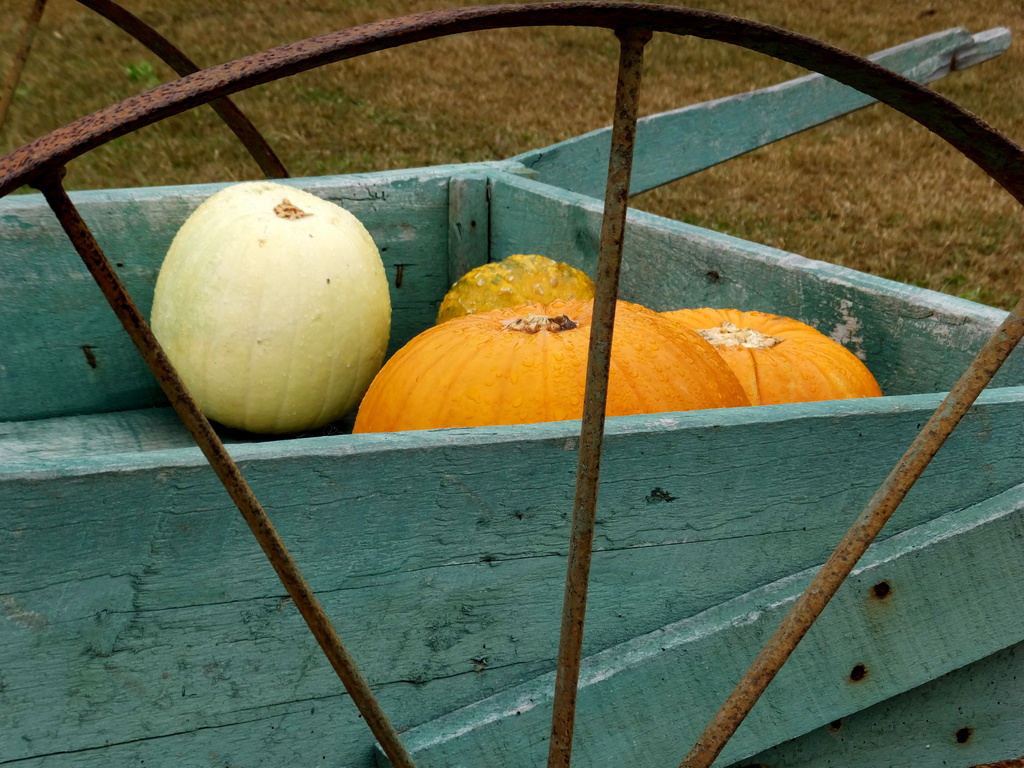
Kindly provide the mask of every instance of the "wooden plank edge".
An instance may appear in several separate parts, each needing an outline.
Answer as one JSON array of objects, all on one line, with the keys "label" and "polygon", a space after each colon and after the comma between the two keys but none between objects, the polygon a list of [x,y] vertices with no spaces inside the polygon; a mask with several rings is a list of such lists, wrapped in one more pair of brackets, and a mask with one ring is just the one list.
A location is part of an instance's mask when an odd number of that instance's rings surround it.
[{"label": "wooden plank edge", "polygon": [[[580,420],[491,427],[456,428],[386,433],[349,434],[260,440],[227,444],[236,462],[248,462],[322,456],[342,456],[477,445],[524,444],[547,440],[562,441],[568,450],[576,450]],[[929,393],[886,397],[648,414],[608,418],[607,435],[653,433],[686,429],[728,428],[795,420],[805,421],[809,430],[816,421],[915,411],[926,417],[938,406],[945,393]],[[6,446],[0,466],[0,483],[15,479],[43,478],[58,475],[85,475],[206,465],[206,461],[195,446],[146,451],[109,449],[102,453],[94,447],[88,454],[18,456],[14,447]],[[986,390],[977,404],[1024,403],[1024,387],[1003,387]],[[45,432],[55,431],[67,416],[39,422]],[[120,412],[111,428],[126,420],[127,412]],[[148,410],[139,411],[141,423],[146,423]],[[17,423],[22,428],[34,422]]]},{"label": "wooden plank edge", "polygon": [[1008,50],[1012,42],[1012,33],[1008,28],[998,27],[974,35],[971,43],[955,51],[950,66],[951,71],[958,71],[998,57]]},{"label": "wooden plank edge", "polygon": [[[484,163],[443,165],[428,167],[312,177],[296,177],[274,181],[279,183],[297,187],[321,196],[326,189],[373,186],[412,180],[446,179],[467,169],[505,169],[508,164],[504,162]],[[103,189],[73,191],[68,194],[77,205],[87,205],[91,203],[143,203],[171,198],[188,198],[200,201],[222,189],[239,182],[210,182],[210,183]],[[36,208],[50,210],[39,192],[8,196],[0,200],[0,217],[21,215]]]},{"label": "wooden plank edge", "polygon": [[[874,545],[721,756],[722,764],[743,759],[970,664],[1024,638],[1024,613],[1019,609],[1024,583],[1009,576],[1006,558],[1024,523],[1024,488],[1023,484],[976,505],[925,524]],[[676,762],[766,638],[813,576],[812,568],[587,658],[581,670],[577,756],[583,764],[612,766],[643,756],[645,764]],[[553,672],[408,731],[403,739],[421,767],[542,765],[552,696]],[[942,611],[913,611],[908,601],[937,587],[944,598]],[[616,729],[613,718],[637,711],[642,734]],[[892,668],[891,659],[920,659],[915,668]],[[874,598],[883,582],[890,588],[885,601]],[[664,728],[653,722],[652,703]],[[843,658],[829,657],[830,648]]]}]

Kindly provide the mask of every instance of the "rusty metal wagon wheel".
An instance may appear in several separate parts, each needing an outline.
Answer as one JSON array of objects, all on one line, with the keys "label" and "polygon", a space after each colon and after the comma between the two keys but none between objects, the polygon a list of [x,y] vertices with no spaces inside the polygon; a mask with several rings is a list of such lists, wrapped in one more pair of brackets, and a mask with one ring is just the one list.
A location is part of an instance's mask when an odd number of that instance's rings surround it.
[{"label": "rusty metal wagon wheel", "polygon": [[[610,353],[627,208],[644,47],[654,31],[712,39],[750,49],[825,75],[893,107],[935,133],[975,163],[1020,202],[1024,202],[1024,150],[954,102],[872,62],[807,37],[756,22],[692,9],[631,3],[576,2],[477,7],[417,14],[361,26],[297,42],[195,73],[97,112],[24,146],[0,160],[0,198],[28,183],[40,189],[175,409],[220,478],[391,762],[397,766],[413,766],[413,761],[244,478],[199,407],[195,404],[61,185],[66,163],[113,139],[169,117],[251,87],[327,64],[377,51],[463,32],[530,26],[585,26],[613,30],[620,41],[619,71],[598,265],[597,289],[579,453],[549,751],[549,766],[569,766],[598,487]],[[1024,299],[1008,315],[916,437],[683,760],[685,768],[710,765],[870,545],[927,465],[1024,334]]]}]

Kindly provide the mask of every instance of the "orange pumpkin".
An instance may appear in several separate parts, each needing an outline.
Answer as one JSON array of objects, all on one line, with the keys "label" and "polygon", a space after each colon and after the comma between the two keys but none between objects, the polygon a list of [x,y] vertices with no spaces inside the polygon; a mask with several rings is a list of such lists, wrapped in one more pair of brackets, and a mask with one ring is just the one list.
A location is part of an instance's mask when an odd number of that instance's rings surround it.
[{"label": "orange pumpkin", "polygon": [[[570,300],[500,309],[455,318],[429,329],[412,339],[389,360],[373,381],[359,408],[354,433],[545,422],[581,418],[593,301]],[[620,301],[617,306],[606,414],[610,416],[750,405],[736,378],[709,343],[664,316],[640,306]]]},{"label": "orange pumpkin", "polygon": [[736,374],[753,404],[773,404],[881,396],[880,386],[864,363],[845,347],[810,326],[791,318],[754,311],[701,308],[664,312],[664,316],[694,330],[711,342]]}]

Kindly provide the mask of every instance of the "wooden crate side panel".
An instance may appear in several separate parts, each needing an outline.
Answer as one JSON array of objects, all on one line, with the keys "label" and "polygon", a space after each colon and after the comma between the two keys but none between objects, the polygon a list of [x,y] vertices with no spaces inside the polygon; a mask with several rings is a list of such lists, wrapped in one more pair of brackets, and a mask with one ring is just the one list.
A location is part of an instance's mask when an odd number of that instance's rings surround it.
[{"label": "wooden crate side panel", "polygon": [[[939,518],[875,545],[837,594],[720,755],[723,764],[739,760],[908,691],[1024,639],[1024,579],[1008,577],[1019,558],[1019,541],[1024,535],[1024,485],[967,509]],[[808,570],[585,659],[581,669],[573,759],[596,768],[640,764],[671,764],[680,760],[813,576]],[[546,758],[554,674],[546,675],[413,730],[405,739],[420,767],[499,768],[509,765],[544,766]],[[910,764],[901,750],[897,762],[853,760],[850,765]],[[885,600],[878,600],[876,586],[885,583],[891,588]]]},{"label": "wooden crate side panel", "polygon": [[[246,722],[298,723],[307,704],[336,725],[303,736],[307,751],[333,755],[345,765],[363,765],[372,744],[243,523],[195,449],[37,462],[34,469],[8,470],[0,484],[6,507],[0,515],[0,675],[0,731],[18,736],[0,741],[0,760],[29,760],[60,752],[71,765],[118,744],[119,754],[144,754],[139,740],[175,740],[181,751],[223,728],[229,744]],[[381,692],[399,728],[415,725],[525,681],[554,667],[579,424],[569,423],[525,427],[317,438],[234,446],[233,452],[371,683]],[[585,648],[591,654],[705,609],[822,561],[938,400],[920,396],[812,405],[798,410],[784,406],[613,419],[609,423]],[[1005,489],[1018,482],[1024,443],[1024,392],[1004,390],[986,396],[902,507],[887,537]],[[263,748],[267,763],[289,759],[293,734]],[[252,765],[247,744],[230,759]]]},{"label": "wooden crate side panel", "polygon": [[[1007,313],[954,297],[890,281],[631,209],[628,216],[620,296],[658,310],[705,306],[726,307],[773,312],[798,318],[840,342],[866,362],[887,395],[947,391]],[[492,192],[492,251],[496,256],[525,249],[553,256],[595,275],[602,204],[587,198],[555,190],[531,181],[503,176],[495,179]],[[1004,386],[1024,382],[1024,352],[1017,351],[993,384]]]},{"label": "wooden crate side panel", "polygon": [[[26,195],[0,200],[0,422],[146,407],[165,400],[40,195]],[[287,182],[331,200],[353,212],[366,225],[378,245],[387,270],[393,306],[392,351],[435,320],[437,306],[448,285],[448,181],[452,169],[440,168],[418,172],[297,180]],[[181,223],[197,205],[224,185],[72,193],[72,198],[142,312],[149,317],[154,283],[166,250]]]},{"label": "wooden crate side panel", "polygon": [[737,763],[734,767],[767,766],[774,768],[814,768],[818,766],[839,765],[849,768],[875,768],[897,763],[918,768],[944,768],[948,766],[973,766],[1018,758],[1024,754],[1024,644],[1019,643],[903,694],[846,717],[841,718],[808,734]]}]

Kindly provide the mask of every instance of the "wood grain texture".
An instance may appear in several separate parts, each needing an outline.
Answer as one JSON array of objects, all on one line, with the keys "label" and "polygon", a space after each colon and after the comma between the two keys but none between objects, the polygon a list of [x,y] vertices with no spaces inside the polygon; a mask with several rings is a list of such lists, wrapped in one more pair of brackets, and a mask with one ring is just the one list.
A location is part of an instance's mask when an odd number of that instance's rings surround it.
[{"label": "wood grain texture", "polygon": [[[53,416],[142,408],[162,404],[165,400],[40,195],[7,197],[0,202],[0,298],[0,421],[17,421]],[[438,304],[448,286],[448,183],[453,169],[440,167],[428,170],[287,181],[351,210],[367,227],[381,251],[389,279],[394,316],[390,352],[434,321]],[[224,185],[85,192],[71,196],[143,313],[149,314],[155,280],[170,241],[185,218],[197,205]],[[397,286],[399,264],[403,277]]]},{"label": "wood grain texture", "polygon": [[[1024,580],[1007,578],[1007,571],[1019,558],[1019,542],[1024,536],[1024,485],[976,505],[928,522],[873,546],[724,750],[722,764],[739,760],[928,682],[1024,640]],[[813,575],[807,570],[589,657],[581,668],[574,759],[584,766],[671,764],[677,762]],[[544,765],[552,676],[548,674],[413,730],[405,738],[419,765],[455,768]],[[882,765],[866,755],[846,753],[852,766]],[[900,748],[900,764],[942,765],[941,759],[905,762],[908,754]],[[876,595],[880,583],[889,586],[884,600]],[[998,704],[990,701],[989,712],[998,712]],[[1020,729],[1011,719],[1005,728]]]},{"label": "wood grain texture", "polygon": [[[339,765],[367,765],[373,743],[225,494],[195,448],[55,457],[41,455],[0,472],[0,603],[0,733],[0,761],[24,760],[26,765],[161,764],[161,753],[189,765],[277,765],[326,754]],[[233,453],[397,726],[409,728],[553,670],[579,424],[568,422],[520,427],[312,438],[235,445]],[[585,649],[592,654],[701,612],[821,562],[940,398],[923,395],[612,419],[608,424]],[[1019,481],[1024,449],[1024,390],[1005,389],[986,394],[892,520],[888,537],[1008,489]]]},{"label": "wood grain texture", "polygon": [[1009,755],[1024,754],[1024,691],[1019,683],[1024,675],[1024,642],[1016,644],[896,697],[835,721],[810,733],[738,763],[734,767],[808,768],[828,765],[873,768],[969,766],[976,768],[1024,768],[1024,759],[1004,759]]},{"label": "wood grain texture", "polygon": [[[637,144],[630,190],[634,195],[686,176],[874,103],[874,99],[816,73],[770,87],[641,118],[637,126]],[[918,82],[927,83],[948,75],[955,59],[960,69],[993,58],[1005,51],[1011,41],[1008,29],[993,30],[973,36],[959,27],[931,35],[874,54],[869,58]],[[611,133],[608,127],[512,158],[537,172],[541,182],[597,198],[603,197]]]},{"label": "wood grain texture", "polygon": [[0,422],[0,465],[8,470],[19,465],[31,465],[40,458],[60,460],[83,456],[140,452],[173,448],[191,448],[195,443],[172,409],[168,407],[13,422]]},{"label": "wood grain texture", "polygon": [[[659,310],[709,306],[773,312],[801,320],[843,344],[868,364],[886,395],[947,391],[1007,313],[951,296],[905,285],[632,209],[626,230],[620,297]],[[593,274],[601,211],[598,201],[524,179],[497,175],[492,185],[492,252],[498,254],[529,250],[557,258]],[[1024,352],[1016,351],[993,383],[998,387],[1024,382]]]},{"label": "wood grain texture", "polygon": [[448,279],[449,287],[470,270],[489,262],[489,181],[486,174],[470,174],[452,176],[450,184],[449,219],[449,248]]}]

